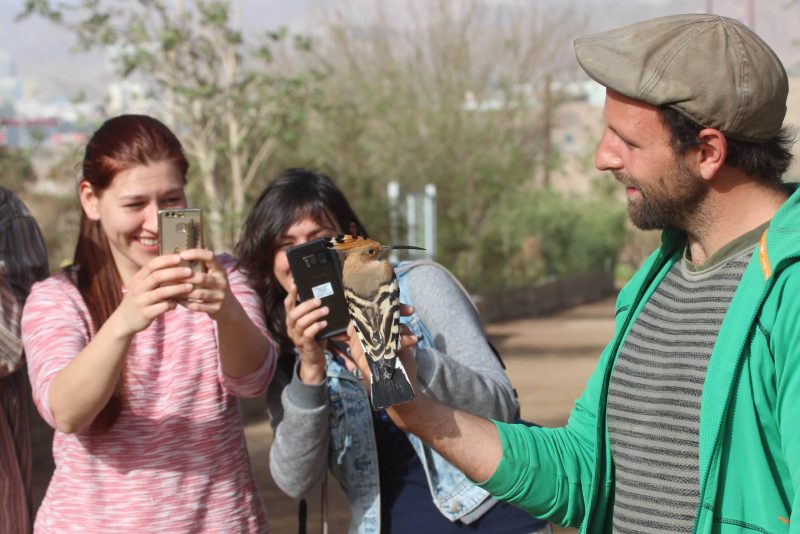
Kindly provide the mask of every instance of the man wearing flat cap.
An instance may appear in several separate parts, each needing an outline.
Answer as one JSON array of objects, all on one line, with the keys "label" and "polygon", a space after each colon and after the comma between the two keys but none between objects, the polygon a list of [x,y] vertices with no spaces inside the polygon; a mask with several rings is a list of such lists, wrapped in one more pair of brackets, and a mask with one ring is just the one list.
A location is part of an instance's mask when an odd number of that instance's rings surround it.
[{"label": "man wearing flat cap", "polygon": [[536,428],[490,421],[444,406],[421,393],[412,401],[387,410],[397,425],[420,436],[496,497],[558,524],[580,526],[581,532],[661,533],[666,532],[738,533],[800,533],[800,192],[780,180],[791,161],[791,137],[783,127],[788,86],[785,70],[773,51],[752,31],[730,18],[700,14],[662,17],[576,40],[577,59],[588,75],[606,87],[605,129],[594,159],[598,169],[611,171],[626,190],[630,219],[642,229],[663,229],[662,243],[618,295],[614,335],[564,428]]}]

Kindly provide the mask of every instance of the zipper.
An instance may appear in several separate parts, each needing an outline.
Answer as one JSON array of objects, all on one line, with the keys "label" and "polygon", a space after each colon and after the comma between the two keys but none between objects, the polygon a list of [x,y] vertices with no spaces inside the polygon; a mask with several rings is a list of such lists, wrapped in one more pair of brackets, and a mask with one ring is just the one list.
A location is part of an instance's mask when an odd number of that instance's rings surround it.
[{"label": "zipper", "polygon": [[[754,322],[757,322],[761,310],[772,288],[777,277],[787,264],[792,263],[800,259],[800,255],[793,255],[782,259],[772,272],[763,291],[754,316],[753,321],[748,327],[748,331],[752,330]],[[693,532],[696,532],[699,525],[700,515],[702,511],[706,492],[711,475],[710,466],[702,483]],[[722,425],[719,426],[714,440],[711,455],[709,461],[713,463],[714,459],[717,455],[720,444],[720,440]],[[730,382],[726,394],[728,400],[722,420],[724,421],[730,409],[730,398],[733,391],[733,382]],[[740,346],[739,351],[740,358],[743,353],[744,346]],[[744,341],[745,344],[749,341],[749,335]],[[709,512],[714,513],[714,507],[712,507]]]}]

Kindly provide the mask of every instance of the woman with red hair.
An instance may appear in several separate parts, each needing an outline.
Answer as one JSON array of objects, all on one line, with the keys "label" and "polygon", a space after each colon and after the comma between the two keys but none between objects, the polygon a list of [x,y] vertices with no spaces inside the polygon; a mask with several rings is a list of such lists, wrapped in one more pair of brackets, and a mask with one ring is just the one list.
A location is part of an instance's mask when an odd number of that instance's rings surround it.
[{"label": "woman with red hair", "polygon": [[[266,532],[267,516],[252,477],[236,396],[256,396],[265,390],[275,370],[275,350],[267,335],[261,305],[232,257],[194,248],[177,254],[158,255],[157,210],[186,207],[185,187],[188,164],[177,137],[161,122],[143,115],[122,115],[104,122],[87,144],[78,190],[83,215],[73,264],[34,286],[23,314],[22,329],[34,400],[44,419],[55,428],[53,449],[56,468],[35,522],[37,532],[201,532]],[[188,260],[205,264],[205,272],[196,272],[185,265]]]}]

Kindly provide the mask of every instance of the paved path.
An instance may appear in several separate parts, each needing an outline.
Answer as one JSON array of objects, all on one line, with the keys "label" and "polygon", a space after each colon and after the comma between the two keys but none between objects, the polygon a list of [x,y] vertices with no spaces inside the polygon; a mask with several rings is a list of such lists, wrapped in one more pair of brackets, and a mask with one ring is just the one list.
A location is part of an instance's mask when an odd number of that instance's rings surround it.
[{"label": "paved path", "polygon": [[[558,426],[565,422],[575,399],[583,389],[604,345],[611,338],[613,327],[614,297],[596,303],[580,306],[552,316],[517,320],[487,325],[487,333],[501,352],[507,368],[507,372],[519,394],[523,417],[546,426]],[[263,399],[250,399],[242,404],[247,423],[245,431],[254,471],[265,503],[268,507],[273,534],[297,533],[297,501],[287,497],[277,489],[268,473],[268,453],[271,440],[271,431],[263,413]],[[50,433],[40,420],[34,423],[35,497],[41,500],[52,468],[52,461],[49,455]],[[329,486],[329,533],[334,534],[346,532],[348,517],[346,499],[334,480]],[[320,532],[319,491],[309,498],[308,533],[313,534]],[[557,533],[575,533],[575,529],[557,529]]]}]

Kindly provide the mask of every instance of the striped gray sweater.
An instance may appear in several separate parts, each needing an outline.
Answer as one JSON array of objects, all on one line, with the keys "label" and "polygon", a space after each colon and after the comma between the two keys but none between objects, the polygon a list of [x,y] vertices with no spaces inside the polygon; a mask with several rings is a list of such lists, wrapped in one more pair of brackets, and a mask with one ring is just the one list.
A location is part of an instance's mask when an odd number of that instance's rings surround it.
[{"label": "striped gray sweater", "polygon": [[698,458],[698,442],[701,396],[708,363],[723,318],[760,235],[760,228],[741,237],[711,258],[702,269],[693,266],[686,260],[676,263],[644,307],[623,344],[611,380],[608,398],[607,419],[616,479],[613,526],[616,533],[637,533],[692,532],[699,495]]}]

